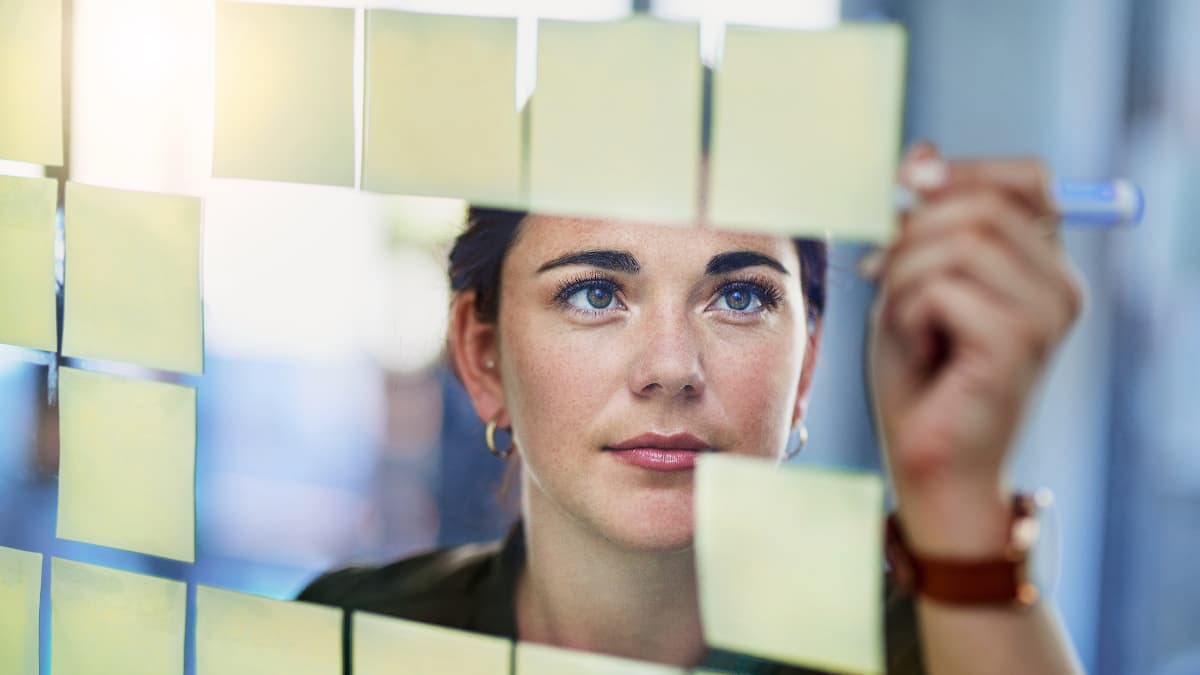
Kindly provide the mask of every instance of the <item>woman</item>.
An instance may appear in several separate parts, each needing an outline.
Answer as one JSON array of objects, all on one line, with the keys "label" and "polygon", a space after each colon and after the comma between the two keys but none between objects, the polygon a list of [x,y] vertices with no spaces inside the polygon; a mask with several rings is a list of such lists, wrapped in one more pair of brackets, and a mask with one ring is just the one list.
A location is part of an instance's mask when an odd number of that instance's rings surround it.
[{"label": "woman", "polygon": [[[549,644],[683,666],[718,665],[765,672],[802,672],[708,651],[703,644],[693,561],[692,460],[699,449],[778,458],[803,420],[820,337],[824,244],[753,235],[637,226],[628,223],[480,212],[450,255],[455,286],[449,356],[481,419],[487,422],[492,452],[521,458],[522,517],[504,543],[444,549],[382,568],[345,570],[325,576],[302,593],[303,599]],[[906,539],[921,556],[971,560],[1003,555],[1013,514],[1004,468],[1027,403],[1051,353],[1079,312],[1083,296],[1059,244],[1043,165],[1027,160],[947,162],[927,143],[908,153],[900,179],[921,196],[891,245],[864,260],[861,270],[881,287],[871,320],[868,356],[877,421]],[[945,604],[922,596],[908,603],[893,594],[888,603],[888,668],[895,673],[1064,673],[1079,669],[1048,607]],[[495,428],[511,428],[511,448],[496,447]]]}]

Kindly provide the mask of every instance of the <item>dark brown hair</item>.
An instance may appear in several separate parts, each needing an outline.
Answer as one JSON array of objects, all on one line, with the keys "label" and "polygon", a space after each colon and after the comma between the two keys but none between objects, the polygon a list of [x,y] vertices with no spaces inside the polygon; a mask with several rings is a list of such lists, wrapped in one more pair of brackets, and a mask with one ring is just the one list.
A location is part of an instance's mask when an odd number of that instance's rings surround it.
[{"label": "dark brown hair", "polygon": [[[481,321],[494,322],[498,319],[502,263],[527,212],[488,208],[472,207],[469,212],[466,229],[455,241],[449,256],[449,271],[451,287],[455,291],[475,290],[475,313]],[[801,284],[807,307],[807,317],[810,328],[823,316],[826,299],[826,274],[828,263],[828,244],[822,240],[799,238],[794,240],[801,267]]]}]

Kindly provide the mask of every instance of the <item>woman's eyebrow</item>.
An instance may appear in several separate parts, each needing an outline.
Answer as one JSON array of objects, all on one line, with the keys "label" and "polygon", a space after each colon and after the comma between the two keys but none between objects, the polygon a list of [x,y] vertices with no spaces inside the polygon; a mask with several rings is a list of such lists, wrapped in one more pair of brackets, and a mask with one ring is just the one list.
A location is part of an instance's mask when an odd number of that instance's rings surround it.
[{"label": "woman's eyebrow", "polygon": [[778,260],[765,254],[753,251],[744,250],[721,253],[711,258],[706,268],[706,275],[719,275],[758,265],[764,265],[772,268],[786,275],[788,271]]},{"label": "woman's eyebrow", "polygon": [[570,265],[586,265],[618,272],[635,273],[640,272],[640,264],[636,258],[628,252],[613,250],[590,250],[565,255],[547,262],[537,269],[537,273],[541,273],[553,268]]}]

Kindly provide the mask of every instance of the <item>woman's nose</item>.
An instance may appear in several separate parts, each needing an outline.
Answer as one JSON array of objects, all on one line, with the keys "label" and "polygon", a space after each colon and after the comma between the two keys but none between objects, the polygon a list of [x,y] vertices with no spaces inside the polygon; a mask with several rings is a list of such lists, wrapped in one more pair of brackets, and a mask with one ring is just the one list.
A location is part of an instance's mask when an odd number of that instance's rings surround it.
[{"label": "woman's nose", "polygon": [[699,335],[696,328],[687,316],[664,317],[660,314],[658,318],[647,317],[645,338],[632,363],[629,374],[629,385],[634,394],[642,397],[693,398],[703,394],[704,382]]}]

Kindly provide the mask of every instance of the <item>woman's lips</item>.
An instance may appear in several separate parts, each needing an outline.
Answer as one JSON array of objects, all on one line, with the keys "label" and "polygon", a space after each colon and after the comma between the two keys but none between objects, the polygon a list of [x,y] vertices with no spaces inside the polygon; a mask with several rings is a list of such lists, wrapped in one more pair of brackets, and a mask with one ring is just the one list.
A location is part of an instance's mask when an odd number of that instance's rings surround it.
[{"label": "woman's lips", "polygon": [[643,468],[660,471],[676,471],[694,469],[696,453],[715,450],[710,444],[694,435],[686,432],[666,435],[652,433],[645,433],[604,448],[620,460]]},{"label": "woman's lips", "polygon": [[635,448],[637,449],[613,450],[612,453],[617,459],[643,468],[660,471],[676,471],[694,469],[695,458],[700,451],[694,450],[673,450],[653,448]]}]

